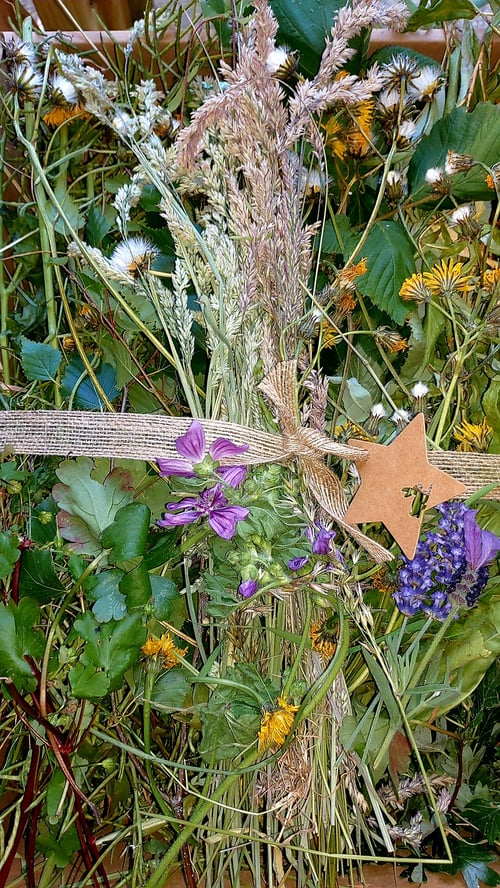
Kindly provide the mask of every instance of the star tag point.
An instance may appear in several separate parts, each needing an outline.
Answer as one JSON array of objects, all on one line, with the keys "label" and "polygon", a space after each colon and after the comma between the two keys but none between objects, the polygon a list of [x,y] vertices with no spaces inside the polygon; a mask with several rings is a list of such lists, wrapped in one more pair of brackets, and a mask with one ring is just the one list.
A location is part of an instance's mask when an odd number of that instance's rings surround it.
[{"label": "star tag point", "polygon": [[349,444],[368,451],[368,459],[356,464],[362,482],[343,518],[349,523],[356,524],[370,522],[382,522],[409,560],[414,557],[421,529],[424,511],[432,507],[462,494],[466,487],[459,481],[428,463],[427,454],[424,416],[420,412],[388,446],[351,438]]}]

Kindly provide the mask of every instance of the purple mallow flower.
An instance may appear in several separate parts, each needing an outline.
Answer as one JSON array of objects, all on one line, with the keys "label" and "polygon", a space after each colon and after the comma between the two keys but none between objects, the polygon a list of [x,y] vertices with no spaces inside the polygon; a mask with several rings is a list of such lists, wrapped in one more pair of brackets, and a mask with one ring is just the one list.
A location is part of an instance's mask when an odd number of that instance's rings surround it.
[{"label": "purple mallow flower", "polygon": [[236,524],[247,517],[249,510],[243,507],[229,504],[220,486],[216,485],[203,491],[196,496],[186,497],[176,503],[168,503],[166,507],[168,511],[158,523],[159,526],[168,528],[192,523],[198,519],[206,517],[210,526],[215,533],[222,538],[228,540],[232,538],[236,530]]},{"label": "purple mallow flower", "polygon": [[[316,522],[315,526],[306,528],[305,533],[311,544],[312,553],[318,555],[325,555],[330,553],[330,542],[335,536],[335,532],[327,530],[324,526]],[[293,571],[298,571],[308,563],[310,559],[309,555],[290,559],[287,566]]]},{"label": "purple mallow flower", "polygon": [[[199,420],[193,420],[186,434],[178,437],[175,446],[180,458],[157,460],[160,471],[162,477],[173,475],[185,477],[196,477],[195,467],[204,461],[207,455],[216,462],[224,459],[238,457],[245,453],[249,448],[249,444],[237,445],[225,437],[217,438],[209,448],[207,453],[205,432]],[[220,466],[215,470],[225,483],[232,487],[236,487],[244,481],[247,473],[246,467],[242,465]]]},{"label": "purple mallow flower", "polygon": [[476,512],[462,503],[452,502],[435,507],[441,514],[436,531],[427,533],[418,544],[414,558],[410,560],[402,556],[398,577],[398,589],[393,595],[399,609],[407,616],[413,616],[421,611],[439,620],[444,620],[452,611],[464,606],[473,607],[487,582],[489,574],[488,565],[500,549],[500,539],[491,532],[480,528],[475,520]]},{"label": "purple mallow flower", "polygon": [[238,590],[239,594],[244,598],[249,598],[253,596],[256,592],[258,588],[258,582],[254,579],[247,579],[240,584]]},{"label": "purple mallow flower", "polygon": [[500,550],[500,539],[495,533],[480,528],[475,519],[478,510],[468,510],[464,518],[465,547],[467,563],[475,569],[480,569],[491,562]]}]

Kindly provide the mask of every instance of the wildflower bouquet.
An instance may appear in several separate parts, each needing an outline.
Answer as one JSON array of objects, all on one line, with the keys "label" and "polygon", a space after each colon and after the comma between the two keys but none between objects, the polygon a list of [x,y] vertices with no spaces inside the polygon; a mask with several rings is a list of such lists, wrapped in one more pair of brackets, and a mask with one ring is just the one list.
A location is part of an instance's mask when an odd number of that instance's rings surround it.
[{"label": "wildflower bouquet", "polygon": [[[364,860],[447,861],[459,818],[484,835],[473,768],[464,780],[459,721],[473,710],[476,690],[498,654],[498,507],[493,496],[498,469],[474,479],[482,454],[497,452],[500,432],[498,400],[498,115],[483,48],[471,68],[460,45],[439,65],[414,52],[393,49],[374,58],[352,40],[374,26],[403,30],[409,19],[407,6],[376,1],[340,6],[314,67],[277,43],[278,21],[266,0],[257,0],[253,12],[233,23],[233,40],[224,45],[226,19],[217,23],[223,59],[207,73],[195,53],[181,76],[181,42],[167,43],[177,14],[169,8],[137,24],[112,76],[84,56],[32,44],[28,21],[22,36],[5,42],[2,66],[6,262],[2,287],[2,494],[0,652],[5,727],[4,816],[9,836],[0,871],[4,885],[23,838],[27,884],[55,885],[60,867],[83,868],[86,884],[160,887],[180,859],[187,885],[238,886],[245,870],[256,885],[326,886]],[[405,546],[384,502],[371,503],[365,518],[348,519],[375,449],[400,453],[398,466],[411,464],[426,445],[409,428],[426,430],[428,449],[474,455],[464,476],[467,501],[447,501],[441,469],[432,463],[432,483],[407,482],[382,461],[386,489],[403,491],[402,525],[411,527],[412,545]],[[138,37],[156,52],[156,78],[133,53]],[[29,178],[34,190],[18,216],[19,190]],[[45,454],[45,459],[15,459],[8,446],[22,454]],[[465,26],[465,44],[473,53],[476,36]]]}]

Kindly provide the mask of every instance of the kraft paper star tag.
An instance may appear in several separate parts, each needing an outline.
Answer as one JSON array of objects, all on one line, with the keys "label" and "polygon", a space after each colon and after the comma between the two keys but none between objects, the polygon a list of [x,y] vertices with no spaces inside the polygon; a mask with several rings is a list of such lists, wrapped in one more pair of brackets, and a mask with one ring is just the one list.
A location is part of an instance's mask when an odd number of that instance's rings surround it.
[{"label": "kraft paper star tag", "polygon": [[465,485],[428,462],[427,455],[424,416],[420,412],[388,446],[355,439],[350,439],[349,444],[368,451],[369,458],[356,464],[362,482],[343,518],[349,523],[382,522],[409,559],[413,559],[420,534],[424,510],[465,493]]}]

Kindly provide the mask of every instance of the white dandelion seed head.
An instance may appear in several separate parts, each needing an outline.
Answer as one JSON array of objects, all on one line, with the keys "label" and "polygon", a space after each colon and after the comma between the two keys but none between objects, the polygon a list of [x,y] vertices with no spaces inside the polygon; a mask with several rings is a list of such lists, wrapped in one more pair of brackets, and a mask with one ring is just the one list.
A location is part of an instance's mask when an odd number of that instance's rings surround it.
[{"label": "white dandelion seed head", "polygon": [[398,132],[398,138],[410,144],[414,139],[417,133],[417,126],[415,122],[410,120],[406,120],[401,123]]},{"label": "white dandelion seed head", "polygon": [[413,398],[418,399],[425,397],[429,393],[429,389],[423,382],[418,382],[410,389],[410,393]]},{"label": "white dandelion seed head", "polygon": [[443,181],[443,170],[438,167],[433,168],[429,168],[426,172],[425,177],[425,181],[430,185],[437,184]]},{"label": "white dandelion seed head", "polygon": [[55,74],[51,79],[50,85],[52,93],[56,100],[62,99],[67,105],[73,105],[77,103],[78,99],[78,94],[76,89],[72,82],[61,74]]},{"label": "white dandelion seed head", "polygon": [[268,55],[266,59],[266,68],[269,73],[274,74],[281,68],[287,65],[291,51],[285,46],[275,47]]},{"label": "white dandelion seed head", "polygon": [[389,187],[394,187],[400,185],[402,182],[404,177],[401,171],[390,170],[387,176],[386,182]]},{"label": "white dandelion seed head", "polygon": [[399,106],[401,97],[399,89],[391,89],[382,91],[377,97],[377,104],[381,109],[388,110]]},{"label": "white dandelion seed head", "polygon": [[35,96],[39,96],[41,92],[43,84],[43,76],[37,71],[29,65],[17,65],[12,69],[11,77],[13,86],[16,91],[30,99]]},{"label": "white dandelion seed head", "polygon": [[22,40],[18,35],[14,34],[4,41],[0,41],[4,51],[4,59],[9,62],[13,62],[23,66],[34,65],[36,61],[36,50],[33,44]]},{"label": "white dandelion seed head", "polygon": [[449,224],[453,227],[466,223],[475,218],[475,209],[472,204],[468,204],[456,208],[450,215]]},{"label": "white dandelion seed head", "polygon": [[371,407],[370,413],[373,418],[379,420],[387,416],[387,412],[382,403],[377,403]]},{"label": "white dandelion seed head", "polygon": [[126,274],[132,275],[145,269],[155,257],[158,253],[158,251],[151,241],[141,237],[131,237],[118,244],[114,250],[109,260],[114,270]]},{"label": "white dandelion seed head", "polygon": [[426,65],[420,71],[412,80],[409,89],[412,95],[419,99],[427,99],[432,98],[434,94],[438,91],[442,84],[444,79],[442,72],[434,66]]},{"label": "white dandelion seed head", "polygon": [[391,421],[399,425],[405,425],[409,423],[411,419],[411,413],[404,409],[398,409],[394,411],[391,417]]}]

